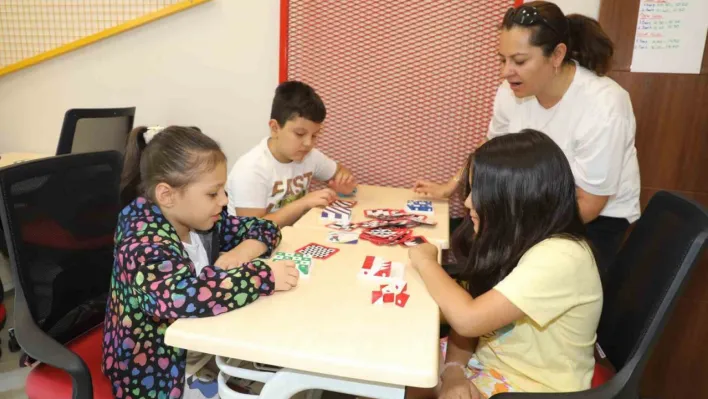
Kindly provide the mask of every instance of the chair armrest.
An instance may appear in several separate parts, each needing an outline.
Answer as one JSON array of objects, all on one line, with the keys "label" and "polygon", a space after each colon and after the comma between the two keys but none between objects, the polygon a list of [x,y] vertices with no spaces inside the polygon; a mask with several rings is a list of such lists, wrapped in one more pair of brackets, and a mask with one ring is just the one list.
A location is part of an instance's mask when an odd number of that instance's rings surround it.
[{"label": "chair armrest", "polygon": [[73,399],[93,399],[92,381],[88,367],[80,357],[52,338],[37,326],[32,317],[21,287],[16,283],[15,305],[14,310],[15,335],[18,343],[25,353],[38,361],[66,371],[70,374],[72,381]]},{"label": "chair armrest", "polygon": [[618,390],[616,385],[608,382],[599,387],[583,391],[576,392],[556,393],[503,393],[494,395],[489,399],[602,399],[615,398],[617,394]]}]

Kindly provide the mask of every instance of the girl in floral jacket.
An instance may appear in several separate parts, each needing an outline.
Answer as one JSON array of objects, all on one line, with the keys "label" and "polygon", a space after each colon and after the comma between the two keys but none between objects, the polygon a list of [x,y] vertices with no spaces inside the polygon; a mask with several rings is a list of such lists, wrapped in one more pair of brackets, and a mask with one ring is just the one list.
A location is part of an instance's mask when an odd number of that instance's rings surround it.
[{"label": "girl in floral jacket", "polygon": [[121,185],[121,194],[124,201],[133,200],[120,212],[115,238],[114,266],[104,328],[103,359],[104,374],[111,380],[116,398],[181,398],[185,388],[186,351],[164,344],[166,328],[177,318],[214,316],[246,305],[277,290],[288,290],[297,284],[298,274],[291,261],[265,263],[254,258],[268,256],[280,241],[280,230],[271,222],[256,218],[228,216],[224,209],[227,202],[224,186],[226,179],[225,157],[218,144],[195,128],[173,126],[163,129],[137,128],[130,133]]}]

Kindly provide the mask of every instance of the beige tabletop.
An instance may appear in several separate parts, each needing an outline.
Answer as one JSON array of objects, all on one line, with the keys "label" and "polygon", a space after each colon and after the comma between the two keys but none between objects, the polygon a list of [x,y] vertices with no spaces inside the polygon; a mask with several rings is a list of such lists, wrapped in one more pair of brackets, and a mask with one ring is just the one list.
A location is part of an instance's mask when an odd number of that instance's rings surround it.
[{"label": "beige tabletop", "polygon": [[198,319],[179,319],[166,330],[166,344],[196,351],[339,377],[404,386],[431,387],[438,383],[439,323],[439,309],[427,292],[418,273],[406,265],[404,278],[408,284],[407,292],[411,296],[403,309],[393,304],[372,305],[371,301],[372,291],[379,288],[379,283],[359,277],[358,272],[367,254],[381,256],[391,261],[406,262],[407,250],[401,247],[382,247],[360,241],[356,244],[332,244],[327,242],[322,228],[303,228],[285,227],[283,231],[283,240],[277,251],[291,252],[311,242],[338,248],[339,252],[325,260],[314,260],[310,278],[302,279],[296,289],[263,297],[246,307],[214,317]]},{"label": "beige tabletop", "polygon": [[[432,243],[436,244],[443,249],[449,249],[449,204],[447,200],[434,200],[417,195],[410,189],[363,185],[359,185],[355,197],[341,199],[346,200],[356,200],[357,204],[354,208],[351,222],[358,222],[369,220],[363,213],[365,209],[389,208],[394,209],[404,209],[408,200],[423,199],[432,201],[434,214],[430,216],[438,222],[436,226],[420,226],[413,229],[414,234],[424,236]],[[328,223],[320,220],[322,208],[313,208],[295,223],[294,227],[323,227]]]},{"label": "beige tabletop", "polygon": [[21,153],[16,152],[12,153],[4,153],[0,154],[0,167],[5,167],[17,163],[36,159],[43,158],[51,156],[52,155],[33,153]]}]

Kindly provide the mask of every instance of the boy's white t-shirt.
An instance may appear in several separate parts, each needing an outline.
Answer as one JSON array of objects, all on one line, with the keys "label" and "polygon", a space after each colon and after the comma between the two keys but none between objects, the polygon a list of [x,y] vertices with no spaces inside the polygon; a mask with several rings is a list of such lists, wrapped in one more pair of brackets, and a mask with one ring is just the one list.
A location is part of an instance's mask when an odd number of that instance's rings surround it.
[{"label": "boy's white t-shirt", "polygon": [[[190,231],[190,239],[191,243],[182,242],[183,245],[188,254],[189,258],[193,263],[195,267],[195,275],[199,275],[202,269],[209,264],[208,255],[199,235],[195,231]],[[195,351],[187,351],[186,355],[187,359],[186,370],[186,375],[189,376],[193,375],[208,363],[212,356],[210,355]]]},{"label": "boy's white t-shirt", "polygon": [[599,215],[626,219],[631,223],[637,220],[640,214],[639,196],[640,190],[640,177],[635,144],[636,123],[630,98],[627,92],[612,79],[598,76],[593,72],[576,64],[576,73],[570,86],[560,101],[550,109],[543,108],[534,96],[519,99],[515,96],[506,80],[498,89],[494,103],[494,113],[490,123],[488,137],[491,138],[509,133],[515,133],[528,128],[543,132],[553,139],[561,148],[569,161],[577,186],[591,194],[609,196],[609,200]]},{"label": "boy's white t-shirt", "polygon": [[286,205],[305,196],[313,178],[322,181],[330,180],[335,174],[337,167],[337,163],[315,148],[299,162],[282,163],[275,159],[268,147],[268,138],[264,138],[260,143],[238,159],[228,175],[226,190],[228,194],[228,212],[232,215],[236,215],[236,208],[265,208],[268,214],[274,212]]}]

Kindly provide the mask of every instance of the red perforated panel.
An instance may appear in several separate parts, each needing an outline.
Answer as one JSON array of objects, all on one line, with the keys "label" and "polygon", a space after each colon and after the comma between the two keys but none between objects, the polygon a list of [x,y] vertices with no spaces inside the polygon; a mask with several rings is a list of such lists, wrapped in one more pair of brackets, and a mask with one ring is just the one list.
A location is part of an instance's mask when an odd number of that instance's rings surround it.
[{"label": "red perforated panel", "polygon": [[[283,0],[282,9],[285,28],[281,36],[281,78],[302,80],[313,86],[324,100],[329,113],[318,147],[331,157],[351,167],[362,183],[409,188],[418,177],[444,182],[455,173],[478,142],[486,133],[491,115],[493,98],[500,81],[497,56],[498,27],[505,12],[514,2],[510,0],[464,1],[425,1],[395,2],[387,0],[352,1]],[[455,217],[463,214],[459,199],[454,201],[451,212]]]}]

